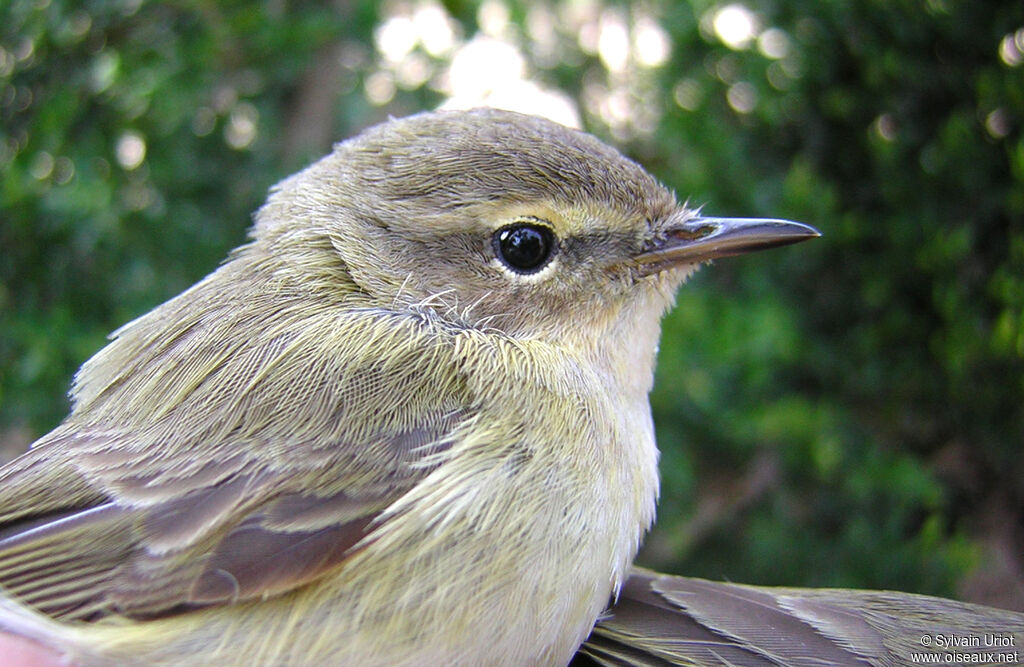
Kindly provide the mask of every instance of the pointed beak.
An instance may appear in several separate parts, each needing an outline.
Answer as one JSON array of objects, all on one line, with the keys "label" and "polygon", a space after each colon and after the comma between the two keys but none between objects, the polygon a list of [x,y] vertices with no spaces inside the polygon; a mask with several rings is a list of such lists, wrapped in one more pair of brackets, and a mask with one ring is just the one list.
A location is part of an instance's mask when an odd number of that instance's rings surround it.
[{"label": "pointed beak", "polygon": [[654,245],[633,258],[642,276],[649,275],[674,266],[699,263],[717,258],[788,245],[820,236],[820,232],[811,226],[796,222],[776,219],[717,218],[696,217],[668,226]]}]

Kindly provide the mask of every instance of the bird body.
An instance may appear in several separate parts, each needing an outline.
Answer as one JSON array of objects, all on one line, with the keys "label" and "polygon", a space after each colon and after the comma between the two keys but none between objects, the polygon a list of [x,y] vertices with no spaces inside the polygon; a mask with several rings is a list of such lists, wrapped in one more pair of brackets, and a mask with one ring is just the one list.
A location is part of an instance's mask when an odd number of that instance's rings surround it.
[{"label": "bird body", "polygon": [[[77,619],[120,610],[144,618],[181,606],[236,604],[246,623],[219,613],[219,606],[116,626],[103,633],[104,621],[74,627],[86,645],[120,664],[140,655],[145,663],[181,661],[192,650],[257,645],[253,650],[226,653],[244,663],[256,655],[269,664],[346,664],[360,660],[383,664],[485,662],[488,655],[514,664],[567,662],[620,581],[653,514],[657,483],[655,450],[645,400],[628,412],[596,388],[603,380],[590,365],[544,343],[523,344],[422,318],[380,323],[378,313],[358,313],[284,341],[280,323],[271,323],[258,355],[210,353],[242,391],[233,396],[215,380],[209,366],[183,367],[177,376],[167,356],[159,355],[161,372],[131,373],[144,387],[128,382],[111,401],[158,391],[164,406],[201,372],[211,393],[189,392],[187,401],[226,401],[214,411],[218,419],[189,425],[139,406],[121,432],[94,433],[81,422],[58,430],[30,453],[21,476],[45,464],[55,502],[69,497],[89,476],[106,481],[116,499],[98,505],[100,516],[77,519],[82,527],[54,528],[54,542],[33,540],[30,560],[12,548],[35,582],[50,573],[39,560],[55,560],[51,571],[62,572],[70,549],[76,557],[102,558],[96,569],[106,568],[103,591],[74,591],[84,606],[64,611],[63,588],[28,599]],[[357,438],[344,424],[325,447],[314,447],[341,411],[373,413],[375,432],[362,435],[370,451],[335,452],[329,446]],[[245,459],[226,447],[200,462],[187,451],[173,452],[175,441],[221,443],[230,436],[255,445]],[[305,537],[325,551],[297,558],[339,558],[342,562],[294,563],[289,535]],[[267,415],[261,391],[286,395],[302,408],[291,422],[283,409]],[[515,383],[518,406],[512,411],[494,379]],[[334,564],[315,586],[290,587]],[[338,397],[331,389],[352,384],[366,394]],[[247,560],[281,558],[283,572],[265,572],[269,564]],[[161,477],[138,476],[139,467],[161,465]],[[377,473],[381,457],[405,475]],[[49,455],[50,441],[69,453],[62,461]],[[401,339],[381,364],[376,351]],[[538,411],[531,396],[560,409]],[[250,582],[241,577],[255,566],[262,570]],[[197,331],[188,348],[204,351]],[[247,322],[250,345],[262,338]],[[214,311],[202,319],[219,324],[223,317]],[[525,356],[546,368],[542,374],[525,362]],[[326,469],[344,465],[342,480]],[[338,340],[360,341],[352,351]],[[331,369],[320,368],[322,359],[334,359]],[[159,347],[148,336],[141,347]]]},{"label": "bird body", "polygon": [[[658,490],[657,457],[648,402],[660,317],[694,262],[644,276],[635,260],[665,231],[694,217],[645,171],[593,138],[540,119],[493,111],[424,114],[371,129],[277,187],[257,216],[251,240],[198,285],[125,326],[76,375],[69,418],[0,472],[0,585],[15,602],[31,608],[22,629],[86,664],[256,663],[269,664],[560,664],[568,661],[622,581],[653,514]],[[512,265],[532,261],[538,238],[551,255],[537,271]]]}]

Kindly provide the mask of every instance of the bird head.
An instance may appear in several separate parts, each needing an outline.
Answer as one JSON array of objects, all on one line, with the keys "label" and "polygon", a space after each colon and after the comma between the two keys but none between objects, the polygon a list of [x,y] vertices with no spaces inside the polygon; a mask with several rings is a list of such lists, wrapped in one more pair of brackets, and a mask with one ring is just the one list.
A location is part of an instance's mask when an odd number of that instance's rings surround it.
[{"label": "bird head", "polygon": [[[598,334],[624,318],[642,317],[634,306],[660,315],[670,303],[676,287],[702,263],[717,257],[800,241],[818,234],[811,227],[786,221],[715,219],[700,217],[636,163],[594,137],[540,118],[495,109],[425,113],[380,124],[341,144],[324,159],[278,185],[257,217],[255,241],[324,289],[353,291],[372,308],[426,307],[463,326],[496,329],[514,336],[565,337],[568,331],[589,330]],[[351,279],[344,285],[335,278],[343,273]]]}]

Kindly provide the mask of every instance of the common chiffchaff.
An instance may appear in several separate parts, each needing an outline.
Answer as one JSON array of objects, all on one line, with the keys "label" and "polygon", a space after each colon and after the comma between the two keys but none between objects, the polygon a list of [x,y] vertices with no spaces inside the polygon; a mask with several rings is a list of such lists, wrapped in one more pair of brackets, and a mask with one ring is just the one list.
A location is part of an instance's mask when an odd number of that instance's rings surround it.
[{"label": "common chiffchaff", "polygon": [[6,628],[58,647],[83,664],[563,664],[569,661],[622,581],[654,514],[658,492],[657,455],[648,400],[661,317],[682,281],[706,260],[809,239],[818,233],[798,222],[701,218],[636,164],[592,137],[541,119],[493,110],[423,114],[374,126],[275,187],[256,217],[251,240],[199,284],[125,326],[75,376],[72,414],[0,473],[0,575]]}]

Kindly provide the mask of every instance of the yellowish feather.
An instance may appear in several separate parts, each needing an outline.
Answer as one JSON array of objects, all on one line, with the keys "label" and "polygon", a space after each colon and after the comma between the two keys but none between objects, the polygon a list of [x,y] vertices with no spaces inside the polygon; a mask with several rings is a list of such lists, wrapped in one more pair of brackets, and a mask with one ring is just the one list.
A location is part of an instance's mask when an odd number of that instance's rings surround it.
[{"label": "yellowish feather", "polygon": [[594,138],[536,118],[495,111],[428,113],[374,127],[274,188],[246,244],[197,286],[123,327],[76,375],[71,416],[0,473],[5,496],[0,513],[0,581],[9,628],[60,648],[85,664],[361,664],[562,664],[569,660],[623,580],[652,518],[658,491],[657,458],[648,400],[661,317],[679,284],[704,260],[811,237],[814,231],[792,223],[742,225],[698,219],[641,168]]}]

